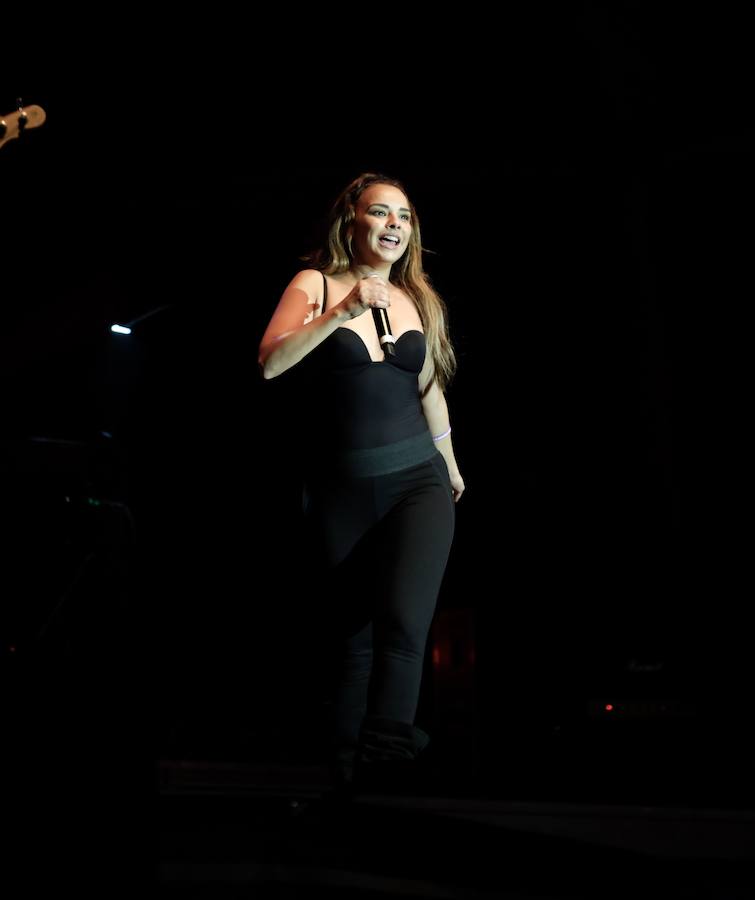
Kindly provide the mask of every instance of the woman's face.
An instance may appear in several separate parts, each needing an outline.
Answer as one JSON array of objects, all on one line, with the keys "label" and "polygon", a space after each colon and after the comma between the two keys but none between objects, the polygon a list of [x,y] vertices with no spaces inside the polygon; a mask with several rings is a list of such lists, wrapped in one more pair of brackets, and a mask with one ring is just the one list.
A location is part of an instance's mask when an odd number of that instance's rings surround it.
[{"label": "woman's face", "polygon": [[390,185],[379,184],[372,185],[363,192],[357,203],[355,218],[352,227],[352,246],[355,262],[366,265],[392,264],[398,261],[406,251],[411,234],[411,214],[406,196],[397,188]]}]

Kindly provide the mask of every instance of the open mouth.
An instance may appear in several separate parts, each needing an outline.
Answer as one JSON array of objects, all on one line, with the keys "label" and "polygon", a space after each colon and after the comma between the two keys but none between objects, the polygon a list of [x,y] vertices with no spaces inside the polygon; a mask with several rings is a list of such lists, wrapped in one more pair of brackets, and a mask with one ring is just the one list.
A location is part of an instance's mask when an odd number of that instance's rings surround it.
[{"label": "open mouth", "polygon": [[392,248],[398,247],[400,243],[400,239],[398,237],[386,235],[384,235],[379,238],[379,243],[383,246],[387,247]]}]

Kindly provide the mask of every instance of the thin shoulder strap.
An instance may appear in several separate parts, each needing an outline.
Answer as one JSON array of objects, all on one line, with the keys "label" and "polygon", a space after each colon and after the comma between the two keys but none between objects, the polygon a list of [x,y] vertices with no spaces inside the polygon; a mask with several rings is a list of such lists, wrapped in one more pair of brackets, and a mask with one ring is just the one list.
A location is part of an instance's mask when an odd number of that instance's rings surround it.
[{"label": "thin shoulder strap", "polygon": [[327,281],[324,273],[322,273],[323,277],[324,286],[323,301],[321,315],[325,313],[327,302]]}]

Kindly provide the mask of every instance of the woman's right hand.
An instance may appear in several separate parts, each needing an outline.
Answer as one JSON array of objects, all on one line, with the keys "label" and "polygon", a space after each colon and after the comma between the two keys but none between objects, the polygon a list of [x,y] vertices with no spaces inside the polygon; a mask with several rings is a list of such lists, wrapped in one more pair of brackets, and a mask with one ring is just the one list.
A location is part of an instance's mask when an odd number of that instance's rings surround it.
[{"label": "woman's right hand", "polygon": [[362,314],[371,308],[386,308],[390,306],[390,302],[388,286],[381,276],[375,275],[367,275],[356,282],[352,289],[341,302],[337,305],[347,311],[350,320]]}]

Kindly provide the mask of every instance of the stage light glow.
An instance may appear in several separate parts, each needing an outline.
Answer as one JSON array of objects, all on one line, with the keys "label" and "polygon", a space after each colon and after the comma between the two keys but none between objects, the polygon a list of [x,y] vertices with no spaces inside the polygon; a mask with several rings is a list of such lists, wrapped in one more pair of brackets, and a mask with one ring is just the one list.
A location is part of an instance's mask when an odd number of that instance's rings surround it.
[{"label": "stage light glow", "polygon": [[116,324],[111,326],[111,332],[119,334],[129,335],[133,332],[131,328]]}]

